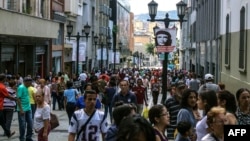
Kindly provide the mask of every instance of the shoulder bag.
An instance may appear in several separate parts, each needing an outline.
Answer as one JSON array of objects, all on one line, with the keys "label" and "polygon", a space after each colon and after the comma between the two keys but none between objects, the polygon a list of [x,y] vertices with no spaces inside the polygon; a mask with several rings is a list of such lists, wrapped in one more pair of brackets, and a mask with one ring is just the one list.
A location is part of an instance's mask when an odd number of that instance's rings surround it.
[{"label": "shoulder bag", "polygon": [[57,127],[59,126],[59,122],[58,118],[55,114],[51,113],[50,114],[50,120],[51,130],[52,130]]}]

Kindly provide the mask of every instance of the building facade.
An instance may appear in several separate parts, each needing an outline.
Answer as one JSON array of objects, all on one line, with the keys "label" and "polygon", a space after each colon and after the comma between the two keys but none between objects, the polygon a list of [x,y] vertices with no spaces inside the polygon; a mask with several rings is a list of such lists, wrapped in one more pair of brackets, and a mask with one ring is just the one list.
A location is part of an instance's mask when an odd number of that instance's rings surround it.
[{"label": "building facade", "polygon": [[[0,3],[0,18],[5,20],[1,20],[0,25],[0,71],[5,73],[14,74],[20,73],[23,76],[30,75],[34,76],[38,75],[44,77],[48,72],[52,70],[51,66],[52,52],[52,39],[58,39],[58,33],[60,30],[60,22],[56,21],[51,18],[51,6],[53,1],[49,0],[45,1],[39,0],[29,1],[31,0],[2,0]],[[63,5],[63,1],[56,1]]]},{"label": "building facade", "polygon": [[184,23],[182,28],[181,49],[180,48],[181,54],[181,65],[180,63],[181,68],[195,72],[203,78],[204,74],[209,73],[213,74],[215,77],[215,82],[218,82],[220,79],[220,65],[221,61],[219,60],[220,52],[221,44],[220,46],[221,41],[220,34],[220,15],[221,5],[220,1],[212,0],[199,0],[201,1],[193,0],[184,2],[189,2],[188,5],[186,18],[188,19],[186,23]]},{"label": "building facade", "polygon": [[250,38],[248,35],[249,33],[250,23],[250,19],[248,18],[250,14],[249,9],[250,0],[243,0],[239,2],[231,0],[221,0],[221,22],[220,26],[221,42],[221,52],[220,56],[221,64],[221,81],[226,84],[226,88],[235,94],[239,88],[249,88],[250,84],[250,70],[248,69],[250,65],[250,56],[246,54],[249,50]]}]

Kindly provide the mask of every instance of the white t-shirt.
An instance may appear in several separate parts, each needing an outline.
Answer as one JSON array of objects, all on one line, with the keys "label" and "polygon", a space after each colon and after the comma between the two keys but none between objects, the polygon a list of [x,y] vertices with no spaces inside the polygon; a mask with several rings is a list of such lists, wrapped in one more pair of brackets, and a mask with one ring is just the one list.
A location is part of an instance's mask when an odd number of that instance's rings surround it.
[{"label": "white t-shirt", "polygon": [[50,119],[50,107],[47,103],[43,108],[36,108],[36,110],[34,116],[34,128],[37,132],[38,131],[42,128],[44,127],[44,120],[49,119]]},{"label": "white t-shirt", "polygon": [[206,122],[207,120],[207,116],[203,117],[200,121],[197,122],[196,127],[197,140],[195,141],[201,141],[202,138],[207,134],[207,130],[208,126]]},{"label": "white t-shirt", "polygon": [[[96,111],[87,125],[86,124],[85,133],[83,137],[83,132],[81,132],[80,137],[79,135],[78,141],[85,140],[91,140],[100,141],[100,133],[106,133],[108,129],[108,125],[107,120],[104,116],[104,112],[102,111],[96,110]],[[70,124],[68,130],[69,133],[75,133],[76,135],[75,137],[77,137],[77,133],[79,132],[81,128],[85,123],[88,119],[89,117],[85,112],[83,109],[81,109],[74,112],[76,118],[75,120],[74,115],[72,116]]]}]

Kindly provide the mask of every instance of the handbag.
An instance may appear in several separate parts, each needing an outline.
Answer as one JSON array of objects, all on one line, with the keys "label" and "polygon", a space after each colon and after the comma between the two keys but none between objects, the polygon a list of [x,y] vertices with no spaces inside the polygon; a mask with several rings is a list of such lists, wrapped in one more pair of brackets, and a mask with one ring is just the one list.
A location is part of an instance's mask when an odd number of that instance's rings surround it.
[{"label": "handbag", "polygon": [[57,127],[59,126],[59,121],[57,115],[50,112],[50,120],[51,130],[52,130]]}]

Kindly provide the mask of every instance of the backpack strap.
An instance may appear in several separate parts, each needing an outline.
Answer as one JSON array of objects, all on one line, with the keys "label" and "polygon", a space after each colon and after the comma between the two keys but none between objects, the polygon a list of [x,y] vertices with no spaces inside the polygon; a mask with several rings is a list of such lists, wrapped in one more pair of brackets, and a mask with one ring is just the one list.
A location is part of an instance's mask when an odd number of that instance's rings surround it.
[{"label": "backpack strap", "polygon": [[[100,129],[101,131],[101,126],[107,116],[108,115],[103,115],[103,117],[100,124]],[[100,114],[99,113],[99,115],[100,115]]]}]

